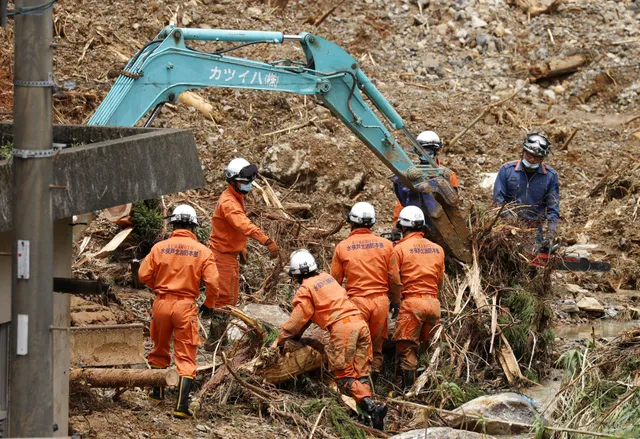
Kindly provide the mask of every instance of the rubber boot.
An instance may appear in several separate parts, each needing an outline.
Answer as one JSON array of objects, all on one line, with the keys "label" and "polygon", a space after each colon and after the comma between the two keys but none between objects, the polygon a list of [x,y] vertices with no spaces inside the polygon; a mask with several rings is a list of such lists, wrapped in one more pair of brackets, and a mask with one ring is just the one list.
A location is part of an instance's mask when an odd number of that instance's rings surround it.
[{"label": "rubber boot", "polygon": [[374,394],[377,393],[376,390],[378,387],[380,371],[371,371],[370,373],[370,377],[371,389]]},{"label": "rubber boot", "polygon": [[218,342],[222,337],[226,329],[228,320],[228,316],[226,314],[218,313],[214,311],[213,315],[211,319],[209,335],[203,346],[204,350],[211,352],[215,351],[215,348]]},{"label": "rubber boot", "polygon": [[177,404],[176,408],[173,412],[174,417],[186,419],[192,418],[193,416],[189,409],[189,398],[191,389],[193,382],[193,378],[186,376],[181,376],[179,384],[179,392]]},{"label": "rubber boot", "polygon": [[[165,394],[164,390],[165,390],[163,386],[159,386],[161,387],[152,387],[152,389],[148,396],[149,401],[156,405],[161,403],[165,398]],[[152,364],[151,368],[154,369],[165,369],[164,367],[160,367],[154,366]]]},{"label": "rubber boot", "polygon": [[413,385],[415,381],[416,374],[416,370],[402,370],[402,383],[403,393],[406,393]]},{"label": "rubber boot", "polygon": [[388,408],[387,408],[386,404],[377,404],[373,402],[371,398],[367,397],[362,399],[358,405],[364,412],[366,412],[371,420],[371,424],[373,428],[383,431],[384,427],[384,419],[387,413]]}]

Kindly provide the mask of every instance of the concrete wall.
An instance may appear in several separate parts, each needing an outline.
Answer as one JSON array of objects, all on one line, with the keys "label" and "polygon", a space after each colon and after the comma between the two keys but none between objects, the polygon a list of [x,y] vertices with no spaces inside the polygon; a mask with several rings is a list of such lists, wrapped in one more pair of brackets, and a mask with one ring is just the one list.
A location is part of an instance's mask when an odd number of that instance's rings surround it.
[{"label": "concrete wall", "polygon": [[[204,178],[193,136],[189,131],[172,129],[148,129],[74,126],[54,127],[54,142],[57,132],[64,128],[65,137],[78,142],[103,138],[109,133],[117,138],[64,149],[58,155],[54,163],[54,184],[63,188],[52,188],[53,219],[59,219],[119,205],[204,186]],[[13,190],[11,165],[3,160],[0,164],[0,232],[10,231],[11,227]],[[7,131],[7,124],[0,124],[0,139],[3,130]]]}]

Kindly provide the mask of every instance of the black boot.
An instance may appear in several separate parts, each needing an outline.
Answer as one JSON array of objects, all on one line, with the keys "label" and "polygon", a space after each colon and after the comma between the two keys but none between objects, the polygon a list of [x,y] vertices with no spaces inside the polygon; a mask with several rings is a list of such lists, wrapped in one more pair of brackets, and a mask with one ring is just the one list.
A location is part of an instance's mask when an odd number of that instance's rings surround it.
[{"label": "black boot", "polygon": [[[163,401],[165,397],[164,388],[163,386],[159,387],[152,387],[152,391],[148,394],[148,398],[153,404],[158,404]],[[166,368],[154,366],[152,364],[151,368],[154,369],[164,369]]]},{"label": "black boot", "polygon": [[384,427],[384,419],[387,413],[387,408],[386,404],[375,404],[370,397],[366,397],[360,401],[359,406],[368,415],[371,420],[372,427],[381,431],[383,431]]},{"label": "black boot", "polygon": [[402,376],[403,393],[404,393],[412,387],[415,381],[416,374],[415,370],[402,370],[403,375]]},{"label": "black boot", "polygon": [[173,412],[173,416],[180,418],[186,418],[188,419],[193,417],[193,414],[189,410],[189,397],[193,381],[193,378],[186,376],[181,376],[179,384],[179,392],[177,404],[176,408]]},{"label": "black boot", "polygon": [[211,352],[215,351],[215,348],[218,342],[222,337],[226,329],[228,321],[228,316],[224,314],[214,311],[211,320],[210,329],[208,337],[203,346],[204,350]]},{"label": "black boot", "polygon": [[371,371],[370,374],[370,382],[372,387],[372,391],[374,394],[377,393],[376,390],[378,387],[380,371]]}]

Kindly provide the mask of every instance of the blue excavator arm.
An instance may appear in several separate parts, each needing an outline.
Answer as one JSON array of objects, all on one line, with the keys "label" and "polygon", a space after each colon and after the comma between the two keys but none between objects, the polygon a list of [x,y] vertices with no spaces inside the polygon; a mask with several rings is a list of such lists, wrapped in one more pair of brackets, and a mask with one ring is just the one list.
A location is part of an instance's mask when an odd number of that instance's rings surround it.
[{"label": "blue excavator arm", "polygon": [[[402,132],[413,149],[422,155],[428,157],[407,128],[400,116],[361,69],[358,61],[337,45],[313,34],[287,35],[275,32],[180,28],[168,26],[131,59],[119,76],[108,94],[89,121],[88,125],[133,126],[151,112],[149,123],[164,104],[176,101],[182,92],[205,87],[218,87],[276,91],[315,96],[371,150],[403,183],[417,191],[427,194],[429,200],[424,209],[431,218],[437,233],[453,255],[462,260],[469,260],[469,242],[468,231],[457,206],[459,197],[448,182],[449,170],[436,164],[416,165],[394,137],[391,130]],[[306,58],[305,63],[283,60],[269,63],[226,55],[232,50],[252,44],[280,44],[293,40],[301,45]],[[233,48],[212,53],[201,52],[188,47],[187,41],[212,41],[241,43]],[[369,100],[382,117],[378,116],[364,98]]]}]

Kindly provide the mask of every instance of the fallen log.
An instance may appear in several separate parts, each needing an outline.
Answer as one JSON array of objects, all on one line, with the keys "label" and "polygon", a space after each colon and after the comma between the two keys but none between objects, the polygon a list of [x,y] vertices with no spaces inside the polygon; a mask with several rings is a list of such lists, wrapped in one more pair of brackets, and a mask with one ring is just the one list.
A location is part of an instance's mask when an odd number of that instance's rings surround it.
[{"label": "fallen log", "polygon": [[289,380],[306,373],[312,372],[320,368],[324,359],[324,346],[329,343],[329,333],[317,327],[308,330],[300,341],[287,341],[285,345],[284,354],[273,358],[257,358],[242,366],[240,370],[246,373],[250,373],[267,384],[278,384]]},{"label": "fallen log", "polygon": [[87,369],[71,369],[70,374],[70,381],[84,383],[94,387],[107,388],[122,388],[143,387],[166,386],[176,386],[179,381],[179,374],[173,369],[105,369],[89,368]]},{"label": "fallen log", "polygon": [[535,81],[551,78],[564,75],[575,72],[586,63],[586,59],[581,53],[567,57],[555,57],[544,61],[530,68],[529,73]]}]

